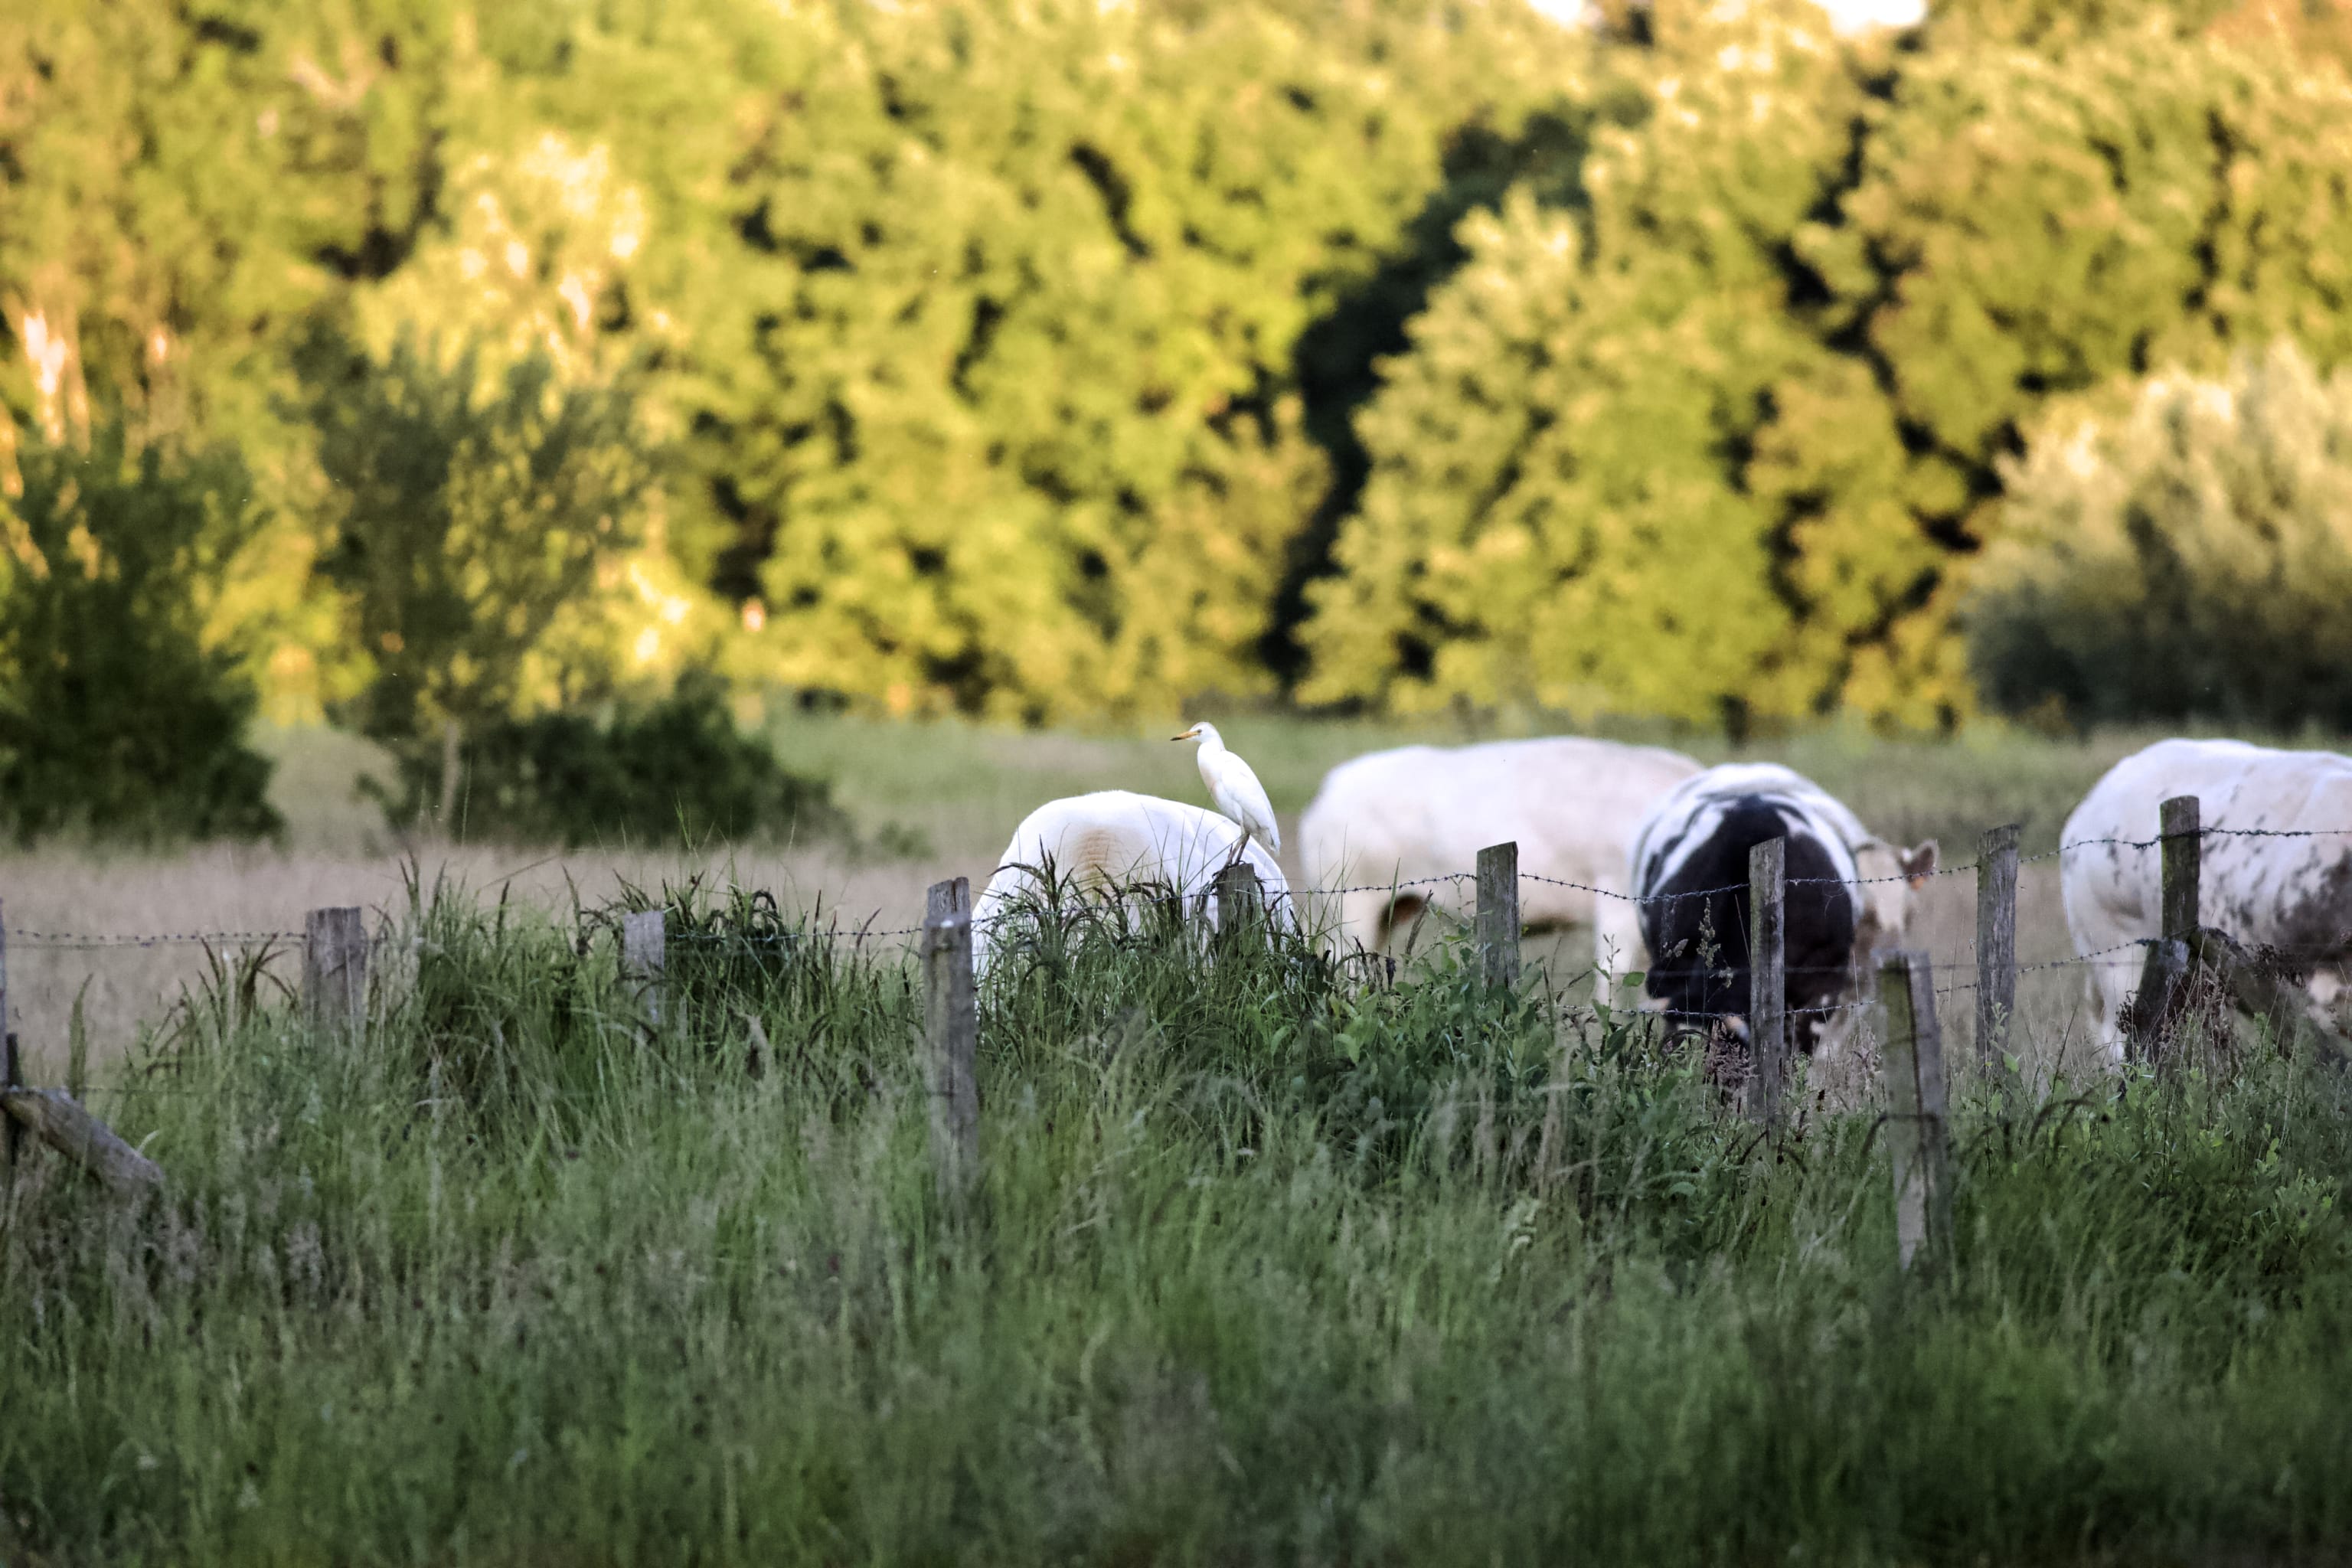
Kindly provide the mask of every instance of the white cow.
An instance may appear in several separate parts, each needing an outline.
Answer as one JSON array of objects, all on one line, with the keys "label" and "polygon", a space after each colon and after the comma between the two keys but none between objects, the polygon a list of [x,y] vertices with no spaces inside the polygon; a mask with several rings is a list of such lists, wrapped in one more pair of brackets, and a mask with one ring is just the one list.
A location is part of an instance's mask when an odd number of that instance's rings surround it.
[{"label": "white cow", "polygon": [[1632,905],[1558,882],[1627,893],[1627,843],[1647,809],[1677,783],[1701,771],[1698,762],[1672,751],[1583,738],[1559,737],[1499,742],[1458,748],[1415,746],[1360,756],[1331,770],[1302,818],[1300,838],[1306,883],[1316,889],[1360,889],[1327,902],[1318,915],[1333,941],[1382,949],[1394,927],[1425,906],[1468,916],[1475,890],[1466,880],[1421,881],[1472,869],[1480,847],[1516,839],[1521,873],[1555,880],[1523,880],[1520,890],[1522,920],[1530,926],[1591,925],[1595,930],[1597,968],[1606,977],[1641,963],[1641,938]]},{"label": "white cow", "polygon": [[1000,938],[997,927],[1023,903],[1045,898],[1044,872],[1049,867],[1064,892],[1099,898],[1135,891],[1144,896],[1176,896],[1216,920],[1215,877],[1238,857],[1256,869],[1270,917],[1286,929],[1297,929],[1287,883],[1273,856],[1255,841],[1244,845],[1243,829],[1222,816],[1183,803],[1122,791],[1105,791],[1052,801],[1034,811],[1020,824],[973,909],[975,970],[982,970]]},{"label": "white cow", "polygon": [[2169,740],[2147,747],[2111,768],[2070,816],[2062,832],[2062,891],[2068,927],[2078,956],[2103,955],[2087,972],[2091,1001],[2099,1013],[2100,1041],[2112,1060],[2121,1060],[2124,1041],[2118,1019],[2138,984],[2140,949],[2108,951],[2161,934],[2159,806],[2166,797],[2196,795],[2203,828],[2318,834],[2311,837],[2272,837],[2209,833],[2201,844],[2199,919],[2248,945],[2284,948],[2313,964],[2313,1000],[2324,1005],[2343,986],[2352,955],[2352,836],[2336,830],[2352,829],[2352,758],[2329,752],[2278,751],[2231,741]]}]

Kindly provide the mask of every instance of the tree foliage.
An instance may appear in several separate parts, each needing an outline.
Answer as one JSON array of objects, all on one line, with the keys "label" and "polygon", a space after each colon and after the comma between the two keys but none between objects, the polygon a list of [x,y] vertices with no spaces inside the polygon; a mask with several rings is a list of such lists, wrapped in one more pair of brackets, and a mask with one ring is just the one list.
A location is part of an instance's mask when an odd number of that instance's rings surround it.
[{"label": "tree foliage", "polygon": [[235,454],[217,450],[179,461],[131,446],[120,419],[100,417],[85,444],[33,441],[19,454],[21,494],[0,505],[0,829],[23,842],[64,830],[139,839],[271,837],[283,826],[266,796],[271,764],[243,743],[256,698],[232,647],[207,645],[198,584],[220,579],[216,566],[257,528],[249,483]]},{"label": "tree foliage", "polygon": [[2118,416],[2054,419],[2008,472],[2003,533],[1979,570],[1968,617],[1974,664],[1989,700],[2006,710],[2073,721],[2205,720],[2286,730],[2310,721],[2336,729],[2352,726],[2352,624],[2342,612],[2352,593],[2352,370],[2322,377],[2300,352],[2283,341],[2260,358],[2242,357],[2216,380],[2168,373],[2146,380]]},{"label": "tree foliage", "polygon": [[602,695],[577,686],[601,671],[542,668],[549,633],[572,608],[590,599],[641,529],[651,475],[638,447],[626,388],[566,384],[543,353],[517,359],[483,391],[475,350],[443,363],[422,345],[403,338],[381,362],[330,339],[310,353],[309,418],[320,435],[317,459],[330,490],[333,534],[320,568],[351,606],[352,640],[373,668],[352,714],[363,734],[398,742],[530,707],[535,680],[556,700]]},{"label": "tree foliage", "polygon": [[[1208,691],[1413,709],[1508,702],[1747,724],[1843,709],[1906,726],[1956,722],[1976,701],[1954,610],[2000,523],[2005,462],[2053,400],[2171,364],[2213,375],[2243,346],[2292,337],[2324,370],[2352,351],[2352,100],[2342,8],[2280,0],[1950,0],[1906,36],[1840,37],[1803,2],[1609,4],[1600,28],[1560,27],[1514,0],[921,0],[745,7],[728,0],[479,8],[447,0],[363,0],[322,9],[34,0],[0,16],[0,480],[15,442],[78,440],[97,407],[122,407],[133,444],[241,452],[272,520],[198,596],[239,625],[280,711],[357,703],[378,729],[458,711],[514,716],[587,689],[650,695],[692,666],[902,712],[955,710],[1029,722],[1166,710]],[[544,544],[526,611],[492,658],[419,624],[445,674],[428,679],[383,605],[467,595],[356,567],[353,513],[326,475],[356,434],[300,383],[303,347],[325,329],[362,344],[385,414],[471,344],[476,392],[434,442],[487,453],[510,370],[543,358],[547,397],[628,402],[599,449],[654,479],[638,537],[580,570],[572,527],[529,507],[499,513]],[[512,579],[467,613],[479,637],[506,625]],[[404,550],[435,531],[429,511],[382,522]]]},{"label": "tree foliage", "polygon": [[1877,58],[1826,48],[1801,10],[1682,17],[1661,6],[1650,115],[1589,160],[1590,222],[1577,225],[1521,204],[1499,223],[1472,220],[1473,263],[1438,295],[1362,426],[1375,473],[1306,636],[1318,659],[1305,696],[1415,705],[1521,700],[1579,710],[1799,716],[1839,706],[1897,722],[1948,723],[1974,700],[1951,617],[1975,552],[1998,530],[1999,463],[2047,400],[2160,362],[2215,367],[2235,343],[2289,332],[2331,364],[2346,353],[2352,98],[2340,73],[2309,70],[2276,49],[2216,43],[2177,24],[2063,29],[2064,43],[2031,48],[1953,27],[1951,50]]},{"label": "tree foliage", "polygon": [[[604,720],[579,709],[497,719],[474,729],[463,742],[461,792],[446,826],[452,837],[482,841],[640,847],[725,840],[809,841],[849,837],[849,823],[824,783],[786,772],[769,745],[738,729],[714,681],[696,673],[659,700],[621,702]],[[406,826],[433,811],[445,784],[436,757],[413,749],[396,755],[397,785],[380,795],[391,821]]]},{"label": "tree foliage", "polygon": [[742,536],[724,567],[768,612],[758,664],[779,679],[877,698],[895,710],[947,707],[1025,719],[1167,707],[1202,689],[1266,690],[1258,656],[1291,537],[1328,481],[1292,376],[1295,346],[1347,285],[1370,276],[1437,180],[1445,142],[1463,122],[1511,125],[1570,85],[1574,52],[1533,16],[1483,5],[1218,6],[1186,16],[1160,7],[992,4],[923,8],[921,27],[866,7],[825,13],[821,45],[769,64],[777,80],[750,122],[730,191],[747,245],[748,356],[730,368],[712,461]]}]

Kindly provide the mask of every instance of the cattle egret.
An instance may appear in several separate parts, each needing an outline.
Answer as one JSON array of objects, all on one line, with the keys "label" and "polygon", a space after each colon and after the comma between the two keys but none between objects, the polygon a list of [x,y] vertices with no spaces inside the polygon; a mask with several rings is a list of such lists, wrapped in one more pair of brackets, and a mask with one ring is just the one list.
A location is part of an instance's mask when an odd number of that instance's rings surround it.
[{"label": "cattle egret", "polygon": [[1277,854],[1282,847],[1278,828],[1267,794],[1248,763],[1225,747],[1214,725],[1201,721],[1171,740],[1177,742],[1198,740],[1197,759],[1200,773],[1217,809],[1244,829],[1244,844],[1254,839]]}]

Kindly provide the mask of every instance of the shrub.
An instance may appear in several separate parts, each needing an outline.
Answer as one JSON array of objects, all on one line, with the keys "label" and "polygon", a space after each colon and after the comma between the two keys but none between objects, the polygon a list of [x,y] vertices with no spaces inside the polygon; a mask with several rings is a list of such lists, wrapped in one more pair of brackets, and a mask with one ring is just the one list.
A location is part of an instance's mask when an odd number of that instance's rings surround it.
[{"label": "shrub", "polygon": [[[364,734],[397,744],[437,730],[453,741],[526,707],[551,680],[532,668],[560,616],[589,600],[638,536],[653,482],[628,384],[572,384],[548,353],[531,354],[491,374],[477,347],[447,361],[411,337],[399,338],[380,363],[335,335],[323,333],[305,350],[308,401],[302,411],[318,430],[318,459],[337,507],[320,572],[346,598],[351,631],[373,669],[348,716]],[[563,675],[596,679],[600,671],[563,671]]]},{"label": "shrub", "polygon": [[2352,372],[2322,378],[2295,347],[2282,342],[2259,360],[2242,356],[2220,381],[2168,374],[2146,381],[2122,418],[2083,418],[2051,426],[2005,473],[2010,491],[2003,535],[1982,560],[1969,614],[1972,663],[1988,700],[2011,712],[2041,712],[2075,722],[2200,718],[2281,730],[2313,721],[2338,729],[2352,723],[2352,626],[2341,610],[2352,592]]},{"label": "shrub", "polygon": [[31,445],[21,457],[22,495],[0,505],[0,830],[24,843],[64,829],[131,838],[275,836],[283,823],[265,797],[272,765],[241,740],[257,701],[231,651],[205,645],[200,590],[258,524],[243,465],[225,449],[174,458],[152,447],[133,451],[120,423],[100,423],[87,447]]},{"label": "shrub", "polygon": [[[591,842],[810,838],[844,835],[848,824],[823,782],[783,770],[767,746],[736,729],[715,680],[689,678],[670,697],[621,707],[604,724],[581,712],[556,711],[487,722],[471,731],[463,750],[463,790],[448,826],[465,837],[580,846]],[[431,809],[442,788],[443,757],[437,742],[403,748],[397,754],[398,789],[383,799],[395,823],[414,822]]]}]

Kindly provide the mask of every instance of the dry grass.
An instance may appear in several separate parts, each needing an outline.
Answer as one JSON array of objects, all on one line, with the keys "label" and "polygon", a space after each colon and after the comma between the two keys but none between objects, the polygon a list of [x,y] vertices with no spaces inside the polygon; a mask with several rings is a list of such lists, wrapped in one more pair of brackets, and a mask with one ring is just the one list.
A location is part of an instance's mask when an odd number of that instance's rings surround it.
[{"label": "dry grass", "polygon": [[308,909],[353,904],[372,910],[371,926],[405,908],[408,879],[446,877],[493,900],[502,896],[558,908],[609,900],[625,883],[650,888],[698,875],[772,889],[787,906],[835,911],[845,927],[894,928],[919,921],[925,886],[940,872],[913,862],[859,864],[825,853],[725,853],[708,857],[600,852],[551,856],[478,847],[420,848],[414,856],[268,852],[211,846],[174,857],[89,856],[63,849],[0,859],[0,889],[10,931],[106,938],[167,937],[150,945],[58,943],[16,935],[8,949],[9,1010],[33,1071],[54,1070],[65,1059],[73,1010],[79,1001],[93,1058],[101,1061],[125,1050],[207,966],[207,953],[277,948],[269,971],[290,986],[299,976],[294,943],[187,941],[196,932],[299,933]]}]

